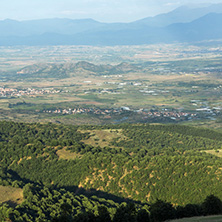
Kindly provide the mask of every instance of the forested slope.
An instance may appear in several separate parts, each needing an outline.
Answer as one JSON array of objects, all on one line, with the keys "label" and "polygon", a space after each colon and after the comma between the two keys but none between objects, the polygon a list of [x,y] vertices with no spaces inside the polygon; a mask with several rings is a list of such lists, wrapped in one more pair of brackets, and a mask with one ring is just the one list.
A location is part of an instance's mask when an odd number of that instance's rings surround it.
[{"label": "forested slope", "polygon": [[[70,192],[69,196],[83,194],[89,197],[93,196],[115,200],[112,204],[116,207],[118,202],[131,200],[138,201],[140,205],[153,203],[160,199],[176,205],[201,204],[207,196],[213,194],[222,199],[221,183],[222,175],[222,160],[218,157],[204,152],[204,150],[220,150],[222,146],[222,134],[209,130],[176,125],[133,125],[91,126],[71,126],[35,123],[31,124],[8,122],[0,122],[0,185],[27,188],[27,185],[52,190],[49,192]],[[43,195],[38,194],[36,198]]]}]

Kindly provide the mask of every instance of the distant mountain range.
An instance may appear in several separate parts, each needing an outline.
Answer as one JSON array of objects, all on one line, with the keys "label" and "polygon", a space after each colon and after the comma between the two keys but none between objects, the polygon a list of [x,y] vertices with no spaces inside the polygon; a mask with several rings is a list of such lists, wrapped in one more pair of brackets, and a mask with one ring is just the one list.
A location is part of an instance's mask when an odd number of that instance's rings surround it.
[{"label": "distant mountain range", "polygon": [[4,46],[19,45],[121,45],[144,44],[161,43],[184,42],[192,42],[215,39],[222,39],[222,4],[215,4],[208,7],[198,8],[192,8],[185,6],[176,9],[168,13],[158,15],[154,17],[149,17],[130,23],[104,23],[98,22],[92,19],[82,19],[78,20],[66,19],[49,19],[25,21],[6,20],[0,21],[0,45]]}]

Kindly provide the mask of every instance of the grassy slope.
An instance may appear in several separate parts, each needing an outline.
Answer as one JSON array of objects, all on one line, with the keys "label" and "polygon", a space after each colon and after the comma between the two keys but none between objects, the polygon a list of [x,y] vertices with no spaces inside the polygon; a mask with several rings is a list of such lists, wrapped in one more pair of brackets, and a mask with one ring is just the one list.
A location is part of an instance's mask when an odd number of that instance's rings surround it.
[{"label": "grassy slope", "polygon": [[180,219],[169,221],[170,222],[222,222],[222,215],[217,215],[213,216],[199,217],[186,218]]},{"label": "grassy slope", "polygon": [[4,186],[0,186],[0,203],[7,203],[11,205],[16,205],[22,203],[23,199],[23,193],[22,189],[18,188],[11,187],[7,186],[8,187]]},{"label": "grassy slope", "polygon": [[[63,148],[54,153],[60,160],[71,160],[66,162],[57,162],[61,165],[55,173],[64,179],[64,184],[59,183],[61,180],[50,174],[47,176],[53,182],[60,184],[60,186],[69,185],[66,181],[71,175],[75,176],[79,172],[75,168],[81,165],[88,167],[81,169],[83,174],[70,184],[81,187],[87,190],[92,188],[109,193],[138,200],[152,201],[153,199],[149,196],[160,196],[165,198],[173,203],[177,203],[178,192],[180,194],[185,184],[187,188],[186,195],[195,196],[199,190],[194,189],[197,184],[203,187],[203,193],[207,194],[200,198],[204,199],[208,193],[209,189],[206,185],[205,177],[209,181],[213,182],[214,177],[215,189],[220,190],[221,168],[217,169],[220,164],[220,159],[217,159],[219,165],[213,168],[210,160],[205,164],[201,162],[209,159],[206,155],[202,157],[195,156],[191,157],[185,151],[182,156],[178,155],[172,157],[168,154],[164,156],[162,155],[152,157],[150,152],[149,162],[142,162],[143,158],[139,157],[137,162],[135,158],[137,151],[133,150],[129,151],[128,155],[111,155],[111,153],[104,153],[101,158],[100,151],[98,156],[94,149],[96,155],[88,153],[76,153],[73,149],[71,152],[66,150],[67,146],[62,146]],[[123,141],[127,144],[121,143],[117,150],[123,147],[124,152],[127,152],[126,146],[132,143],[137,147],[144,148],[146,144],[136,142],[144,137],[148,141],[156,141],[155,147],[159,144],[159,140],[163,140],[162,142],[167,145],[167,141],[171,144],[173,140],[172,137],[176,140],[179,146],[183,140],[185,143],[189,136],[185,138],[179,136],[175,137],[173,132],[165,132],[158,131],[155,137],[149,139],[149,134],[143,132],[136,128],[131,131],[135,134],[132,139],[125,134],[123,129],[96,128],[80,128],[77,130],[82,133],[90,133],[90,137],[80,140],[83,142],[94,147],[98,146],[103,147],[112,147],[115,152],[115,144],[112,144],[112,141],[120,142]],[[54,166],[50,168],[53,163],[47,156],[51,151],[55,150],[55,146],[44,148],[46,160],[41,162],[45,164],[40,171],[41,173],[38,178],[28,172],[23,173],[24,166],[21,165],[27,163],[26,167],[33,167],[34,172],[36,167],[41,167],[36,160],[36,166],[33,162],[35,158],[30,161],[30,155],[24,156],[15,164],[13,169],[20,173],[22,177],[29,179],[38,180],[44,179],[47,173],[43,167],[48,167],[51,173],[55,171]],[[72,164],[73,165],[67,173],[65,176],[60,168]],[[195,180],[194,172],[198,174],[202,174],[203,178]],[[180,204],[187,204],[187,202],[180,202]],[[72,160],[77,160],[76,165]],[[155,133],[151,129],[150,134]],[[129,129],[137,126],[132,125]],[[192,146],[195,148],[195,142]],[[164,194],[169,193],[167,197]],[[165,173],[166,167],[168,172]],[[189,187],[191,183],[193,187]],[[145,194],[143,190],[147,191]]]}]

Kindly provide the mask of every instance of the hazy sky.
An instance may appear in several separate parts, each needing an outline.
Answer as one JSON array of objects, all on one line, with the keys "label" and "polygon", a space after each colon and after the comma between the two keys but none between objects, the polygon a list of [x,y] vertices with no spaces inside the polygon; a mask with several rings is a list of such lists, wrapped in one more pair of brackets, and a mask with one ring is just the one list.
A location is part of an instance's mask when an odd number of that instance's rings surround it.
[{"label": "hazy sky", "polygon": [[217,3],[222,3],[222,0],[153,0],[0,0],[0,20],[6,19],[27,20],[31,19],[54,18],[56,17],[61,18],[68,18],[77,19],[88,18],[92,18],[98,21],[105,22],[128,22],[162,13],[167,12],[176,8],[182,5],[190,4]]}]

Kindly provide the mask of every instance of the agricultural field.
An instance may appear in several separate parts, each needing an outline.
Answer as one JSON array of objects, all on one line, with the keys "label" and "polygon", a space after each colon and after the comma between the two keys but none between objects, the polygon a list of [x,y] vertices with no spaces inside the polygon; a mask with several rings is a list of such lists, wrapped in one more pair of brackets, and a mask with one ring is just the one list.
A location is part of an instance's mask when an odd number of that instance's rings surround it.
[{"label": "agricultural field", "polygon": [[127,122],[132,123],[177,123],[189,125],[208,127],[221,130],[222,88],[221,72],[222,49],[217,45],[190,46],[179,44],[164,45],[107,47],[73,46],[29,47],[1,47],[0,52],[0,120],[7,120],[33,122],[47,122],[77,124],[114,124]]}]

